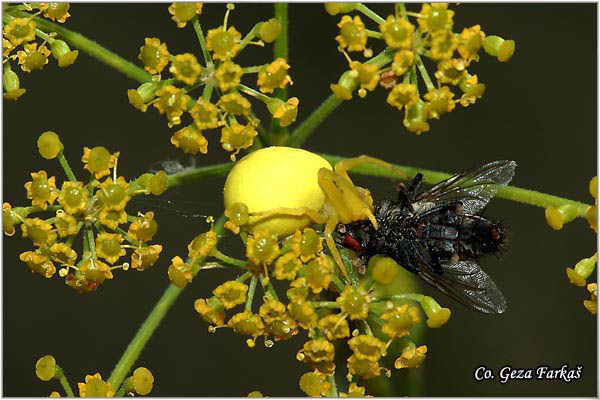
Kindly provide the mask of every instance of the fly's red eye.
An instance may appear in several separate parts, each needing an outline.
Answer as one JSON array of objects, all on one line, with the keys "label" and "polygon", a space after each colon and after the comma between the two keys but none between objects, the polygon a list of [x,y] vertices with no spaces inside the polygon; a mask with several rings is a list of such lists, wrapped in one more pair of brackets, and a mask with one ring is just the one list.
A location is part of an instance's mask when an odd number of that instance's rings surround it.
[{"label": "fly's red eye", "polygon": [[363,248],[359,242],[354,238],[350,235],[348,233],[345,237],[345,246],[353,250],[358,252],[362,252]]},{"label": "fly's red eye", "polygon": [[492,237],[494,240],[498,240],[500,237],[499,233],[496,229],[492,229],[491,231]]}]

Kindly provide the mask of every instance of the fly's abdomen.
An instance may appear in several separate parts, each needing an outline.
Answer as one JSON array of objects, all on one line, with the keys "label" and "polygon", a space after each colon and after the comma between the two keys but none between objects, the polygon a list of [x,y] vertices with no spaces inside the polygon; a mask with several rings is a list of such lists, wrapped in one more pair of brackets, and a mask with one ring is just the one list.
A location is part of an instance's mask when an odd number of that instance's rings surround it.
[{"label": "fly's abdomen", "polygon": [[433,256],[442,262],[452,259],[456,260],[461,259],[476,259],[483,255],[496,252],[504,242],[506,229],[498,224],[479,216],[465,214],[441,213],[426,220],[422,220],[415,228],[415,235],[425,242],[428,249]]}]

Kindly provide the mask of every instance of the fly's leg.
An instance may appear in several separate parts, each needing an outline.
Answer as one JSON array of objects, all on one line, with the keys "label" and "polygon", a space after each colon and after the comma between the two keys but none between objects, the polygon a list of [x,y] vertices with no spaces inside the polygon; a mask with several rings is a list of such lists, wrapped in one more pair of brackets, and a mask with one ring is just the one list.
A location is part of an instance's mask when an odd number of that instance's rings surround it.
[{"label": "fly's leg", "polygon": [[423,177],[423,173],[417,173],[413,179],[409,183],[406,187],[402,188],[399,187],[398,194],[398,199],[400,204],[402,208],[409,207],[412,203],[418,189],[422,181]]}]

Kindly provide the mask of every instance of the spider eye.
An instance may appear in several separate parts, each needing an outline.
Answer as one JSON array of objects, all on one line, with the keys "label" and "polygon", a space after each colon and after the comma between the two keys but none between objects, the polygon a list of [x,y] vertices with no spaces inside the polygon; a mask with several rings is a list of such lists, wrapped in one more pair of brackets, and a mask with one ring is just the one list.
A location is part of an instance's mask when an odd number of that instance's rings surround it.
[{"label": "spider eye", "polygon": [[345,246],[357,252],[361,252],[364,250],[361,244],[353,237],[351,235],[347,234],[345,237],[344,242],[345,240]]}]

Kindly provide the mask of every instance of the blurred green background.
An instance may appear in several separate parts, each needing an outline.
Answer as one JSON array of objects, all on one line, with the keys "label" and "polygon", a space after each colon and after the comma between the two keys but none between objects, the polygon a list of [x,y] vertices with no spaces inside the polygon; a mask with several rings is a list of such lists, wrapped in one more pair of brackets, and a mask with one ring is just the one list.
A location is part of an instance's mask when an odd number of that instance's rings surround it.
[{"label": "blurred green background", "polygon": [[[487,87],[484,98],[466,110],[459,105],[453,113],[431,122],[431,131],[418,137],[403,128],[401,113],[384,102],[387,92],[380,88],[365,98],[344,102],[306,142],[306,149],[352,157],[363,153],[395,163],[454,173],[496,159],[514,159],[519,165],[512,184],[589,203],[588,181],[596,174],[597,152],[597,4],[463,4],[453,7],[455,32],[479,23],[485,32],[516,40],[516,53],[508,63],[501,63],[486,54],[470,68]],[[597,239],[584,220],[576,220],[557,233],[545,224],[543,209],[496,198],[487,213],[505,221],[510,228],[510,251],[497,259],[490,257],[481,262],[507,297],[510,309],[499,317],[475,313],[431,290],[441,304],[452,309],[452,318],[443,328],[427,331],[424,341],[429,349],[423,368],[422,396],[597,396],[597,321],[581,305],[588,292],[568,283],[564,268],[594,253]],[[44,354],[53,354],[73,384],[98,370],[106,379],[139,326],[167,286],[167,265],[172,256],[185,254],[187,243],[207,225],[203,222],[156,209],[160,230],[154,241],[165,246],[159,263],[143,273],[119,271],[95,293],[82,296],[66,286],[58,276],[48,280],[32,273],[17,255],[33,246],[18,234],[3,240],[3,396],[46,396],[60,384],[39,381],[34,374],[34,362]],[[64,176],[57,162],[43,160],[36,151],[37,136],[48,129],[58,132],[65,145],[65,154],[79,177],[86,177],[81,168],[82,147],[106,146],[111,152],[120,151],[119,174],[134,179],[158,161],[179,157],[182,153],[168,142],[173,130],[153,107],[143,114],[128,104],[126,91],[139,85],[81,52],[74,66],[60,70],[53,59],[42,72],[18,73],[27,92],[18,102],[3,102],[3,199],[14,206],[26,204],[24,183],[30,180],[30,173],[44,169],[61,183]],[[232,277],[230,270],[202,272],[184,291],[134,366],[146,366],[155,374],[154,396],[243,396],[256,389],[270,396],[302,396],[297,380],[308,369],[294,358],[305,339],[303,334],[267,349],[260,342],[250,350],[242,337],[225,328],[212,335],[193,308],[194,299],[208,296],[217,284]],[[199,44],[190,25],[178,30],[167,10],[168,4],[92,4],[72,3],[66,27],[81,33],[139,65],[137,55],[145,37],[157,37],[166,42],[171,54],[193,52],[201,60]],[[339,16],[329,16],[321,4],[292,4],[289,9],[291,95],[300,98],[299,122],[330,94],[329,87],[348,66],[343,56],[336,51]],[[485,365],[497,372],[501,367],[532,368],[543,365],[559,368],[564,364],[584,366],[582,378],[569,384],[559,381],[476,382],[472,377],[476,366]],[[197,212],[218,216],[222,211],[222,178],[215,178],[174,190],[170,198],[196,202]],[[243,35],[257,22],[273,17],[271,4],[241,4],[228,19]],[[263,48],[249,46],[235,61],[245,67],[272,61],[272,44]],[[356,183],[369,188],[376,199],[394,194],[394,181],[357,176]],[[230,160],[220,147],[218,132],[208,133],[209,153],[198,158],[199,166]],[[206,30],[221,25],[226,4],[206,4],[200,21]],[[396,395],[407,394],[406,371],[394,371],[390,382]],[[393,13],[393,4],[370,4],[381,16]],[[230,236],[223,243],[224,250],[234,254],[241,247]],[[264,106],[254,102],[253,108],[264,116]],[[377,29],[375,24],[363,17],[368,29]],[[420,11],[420,5],[408,4],[409,11]],[[244,81],[255,86],[255,76]]]}]

